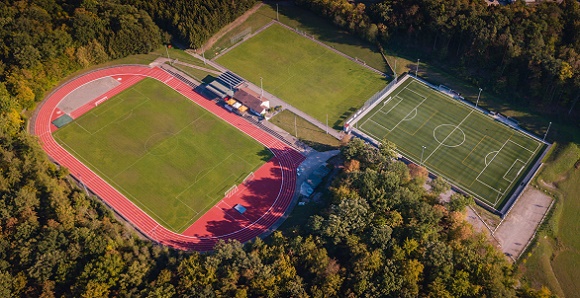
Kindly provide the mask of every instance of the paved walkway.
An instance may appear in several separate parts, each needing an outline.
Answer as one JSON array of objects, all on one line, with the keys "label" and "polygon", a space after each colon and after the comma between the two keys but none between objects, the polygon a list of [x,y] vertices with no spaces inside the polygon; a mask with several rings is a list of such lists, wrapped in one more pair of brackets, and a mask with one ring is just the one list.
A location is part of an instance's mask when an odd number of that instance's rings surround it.
[{"label": "paved walkway", "polygon": [[[152,67],[159,66],[168,62],[172,64],[177,64],[182,65],[193,68],[205,71],[209,73],[215,74],[219,76],[219,75],[223,73],[225,71],[218,71],[191,64],[177,60],[178,59],[170,59],[162,57],[160,57],[156,59],[149,65]],[[206,59],[206,63],[211,61],[207,60]],[[203,58],[200,59],[203,61]]]}]

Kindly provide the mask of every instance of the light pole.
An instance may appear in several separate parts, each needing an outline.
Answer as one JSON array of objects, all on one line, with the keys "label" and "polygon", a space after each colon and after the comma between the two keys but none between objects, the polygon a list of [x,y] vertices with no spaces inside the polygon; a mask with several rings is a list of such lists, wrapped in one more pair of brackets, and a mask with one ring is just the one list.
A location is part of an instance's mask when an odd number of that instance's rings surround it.
[{"label": "light pole", "polygon": [[424,146],[422,146],[421,161],[421,165],[423,165],[423,160],[424,150],[427,148]]},{"label": "light pole", "polygon": [[168,51],[168,48],[166,44],[165,46],[167,57],[169,61],[169,63],[170,61],[171,63],[170,58]]},{"label": "light pole", "polygon": [[418,59],[417,61],[416,74],[415,72],[417,78],[418,75],[418,71],[420,62],[420,59]]},{"label": "light pole", "polygon": [[394,66],[394,72],[395,82],[397,79],[397,60],[395,57]]},{"label": "light pole", "polygon": [[475,107],[477,108],[478,106],[478,101],[479,101],[482,90],[482,88],[479,88],[479,91]]},{"label": "light pole", "polygon": [[278,2],[276,5],[276,20],[279,21],[278,10]]},{"label": "light pole", "polygon": [[549,122],[549,125],[544,135],[543,140],[544,142],[551,126],[552,122]]},{"label": "light pole", "polygon": [[260,99],[262,98],[263,94],[263,79],[264,78],[260,77],[261,89]]}]

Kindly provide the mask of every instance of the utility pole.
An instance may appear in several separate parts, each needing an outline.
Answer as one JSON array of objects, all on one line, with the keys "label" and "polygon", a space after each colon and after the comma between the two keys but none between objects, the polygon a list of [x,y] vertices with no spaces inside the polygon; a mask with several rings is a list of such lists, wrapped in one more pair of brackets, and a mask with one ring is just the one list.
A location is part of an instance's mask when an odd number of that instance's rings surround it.
[{"label": "utility pole", "polygon": [[170,57],[168,52],[168,48],[167,45],[165,45],[167,57],[170,62],[171,62]]},{"label": "utility pole", "polygon": [[206,65],[205,52],[202,52],[203,59],[204,65]]},{"label": "utility pole", "polygon": [[423,165],[423,160],[424,150],[427,148],[424,146],[422,146],[421,159],[421,165]]},{"label": "utility pole", "polygon": [[479,91],[475,107],[477,108],[478,106],[478,101],[479,101],[482,90],[482,88],[479,88]]},{"label": "utility pole", "polygon": [[420,59],[418,59],[417,61],[416,74],[415,72],[417,78],[418,75],[418,71],[420,62]]},{"label": "utility pole", "polygon": [[546,138],[552,123],[553,122],[549,122],[549,125],[544,135],[543,140],[544,142]]},{"label": "utility pole", "polygon": [[260,77],[261,88],[260,99],[263,97],[263,79],[264,78]]},{"label": "utility pole", "polygon": [[395,81],[397,81],[397,60],[395,57],[394,66],[394,71],[393,69],[394,73]]},{"label": "utility pole", "polygon": [[295,119],[294,123],[295,129],[295,137],[298,138],[297,133],[297,122],[296,118],[297,118],[295,114]]},{"label": "utility pole", "polygon": [[329,133],[328,120],[328,114],[326,114],[326,133],[328,134]]},{"label": "utility pole", "polygon": [[278,7],[278,3],[276,3],[276,20],[279,21]]}]

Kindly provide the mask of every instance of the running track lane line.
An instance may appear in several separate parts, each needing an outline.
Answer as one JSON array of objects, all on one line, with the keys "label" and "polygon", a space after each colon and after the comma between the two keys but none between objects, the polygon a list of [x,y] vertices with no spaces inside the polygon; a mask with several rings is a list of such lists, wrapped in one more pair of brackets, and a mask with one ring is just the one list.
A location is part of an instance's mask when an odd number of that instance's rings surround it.
[{"label": "running track lane line", "polygon": [[[211,250],[219,239],[235,239],[245,243],[263,233],[282,216],[292,199],[296,184],[296,168],[304,160],[304,156],[270,135],[252,125],[244,119],[228,112],[194,92],[190,87],[178,80],[166,80],[172,76],[158,68],[151,68],[144,66],[124,66],[98,70],[87,74],[62,86],[48,98],[44,101],[34,124],[34,132],[39,136],[43,148],[53,160],[59,164],[69,168],[72,175],[79,179],[108,205],[143,233],[155,241],[180,249],[189,249],[201,251]],[[202,107],[250,136],[271,150],[274,154],[280,168],[283,179],[279,194],[273,204],[261,217],[251,224],[237,231],[224,236],[200,237],[186,236],[172,232],[161,226],[144,212],[61,147],[53,138],[50,130],[51,124],[51,115],[60,101],[73,90],[83,84],[103,77],[117,75],[131,75],[137,77],[150,77],[163,82]],[[136,79],[129,82],[126,81],[105,94],[110,98],[141,80]],[[78,109],[84,113],[92,108],[84,106]]]}]

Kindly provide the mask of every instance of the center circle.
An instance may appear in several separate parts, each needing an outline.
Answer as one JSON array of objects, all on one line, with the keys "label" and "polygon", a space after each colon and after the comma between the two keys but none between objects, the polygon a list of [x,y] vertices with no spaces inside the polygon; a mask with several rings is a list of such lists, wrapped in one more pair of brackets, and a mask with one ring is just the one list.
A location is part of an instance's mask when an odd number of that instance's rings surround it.
[{"label": "center circle", "polygon": [[165,155],[173,151],[178,147],[178,138],[171,133],[165,132],[160,132],[150,136],[146,142],[145,147],[146,151],[155,156]]},{"label": "center circle", "polygon": [[463,131],[458,126],[451,124],[442,124],[438,126],[433,130],[433,136],[436,141],[443,146],[452,148],[457,147],[461,145],[465,142],[465,135]]}]

